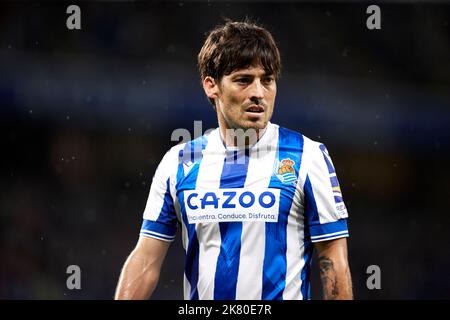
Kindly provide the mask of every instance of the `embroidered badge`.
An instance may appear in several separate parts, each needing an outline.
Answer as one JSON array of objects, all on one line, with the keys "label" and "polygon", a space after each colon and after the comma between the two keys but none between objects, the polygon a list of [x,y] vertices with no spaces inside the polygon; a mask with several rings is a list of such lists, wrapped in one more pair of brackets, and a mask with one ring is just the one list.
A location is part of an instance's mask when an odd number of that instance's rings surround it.
[{"label": "embroidered badge", "polygon": [[295,161],[289,158],[285,159],[283,159],[275,164],[274,173],[276,176],[282,183],[287,184],[293,184],[295,185],[297,181],[297,178],[295,174],[295,168],[294,170]]}]

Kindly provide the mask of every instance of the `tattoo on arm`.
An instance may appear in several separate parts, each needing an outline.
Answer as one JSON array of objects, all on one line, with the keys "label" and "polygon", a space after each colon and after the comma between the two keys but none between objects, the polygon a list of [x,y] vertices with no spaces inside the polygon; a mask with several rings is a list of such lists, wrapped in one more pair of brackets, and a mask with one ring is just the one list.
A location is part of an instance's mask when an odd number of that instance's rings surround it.
[{"label": "tattoo on arm", "polygon": [[335,272],[333,261],[329,258],[325,256],[320,256],[318,261],[324,296],[325,299],[335,299],[338,297],[339,293],[337,279],[336,270]]}]

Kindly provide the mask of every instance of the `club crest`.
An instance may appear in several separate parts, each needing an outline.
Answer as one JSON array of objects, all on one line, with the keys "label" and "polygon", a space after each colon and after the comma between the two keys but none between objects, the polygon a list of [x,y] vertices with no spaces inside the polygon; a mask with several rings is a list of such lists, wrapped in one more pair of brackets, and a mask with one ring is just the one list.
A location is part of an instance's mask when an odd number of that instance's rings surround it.
[{"label": "club crest", "polygon": [[288,158],[276,162],[274,168],[274,173],[277,178],[284,184],[296,184],[297,180],[294,167],[295,163],[295,161],[289,158]]}]

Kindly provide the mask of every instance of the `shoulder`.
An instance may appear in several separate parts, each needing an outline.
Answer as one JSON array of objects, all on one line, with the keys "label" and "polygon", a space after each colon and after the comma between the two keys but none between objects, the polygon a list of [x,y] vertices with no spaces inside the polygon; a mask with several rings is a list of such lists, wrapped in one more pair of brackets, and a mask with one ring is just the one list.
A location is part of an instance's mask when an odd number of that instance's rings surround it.
[{"label": "shoulder", "polygon": [[280,126],[276,124],[271,123],[270,125],[277,129],[278,130],[278,134],[280,138],[280,139],[299,140],[299,139],[302,140],[304,136],[303,135],[302,133],[285,127]]},{"label": "shoulder", "polygon": [[292,144],[293,143],[299,143],[303,152],[310,153],[320,153],[324,150],[326,150],[325,146],[322,142],[316,141],[308,137],[302,133],[298,131],[287,128],[273,124],[277,127],[280,140],[285,140]]},{"label": "shoulder", "polygon": [[321,154],[327,150],[325,146],[322,142],[311,139],[309,137],[303,136],[304,142],[304,152],[309,153],[307,154],[314,155]]},{"label": "shoulder", "polygon": [[168,159],[168,161],[175,162],[178,164],[186,162],[195,162],[202,154],[202,152],[205,148],[210,138],[218,129],[214,129],[197,138],[187,142],[177,144],[169,149],[164,157]]},{"label": "shoulder", "polygon": [[300,132],[283,127],[277,125],[278,129],[280,142],[280,147],[284,144],[288,144],[291,146],[297,146],[302,154],[302,162],[313,163],[319,161],[323,161],[325,155],[329,157],[327,148],[324,143],[312,139]]},{"label": "shoulder", "polygon": [[330,161],[330,157],[329,156],[328,151],[324,143],[310,139],[310,138],[305,137],[304,140],[305,141],[304,146],[304,157],[308,164],[308,168],[321,168],[322,170],[326,170]]},{"label": "shoulder", "polygon": [[275,132],[275,134],[270,135],[277,140],[278,149],[281,151],[285,151],[289,153],[293,153],[297,154],[298,152],[302,153],[304,141],[302,133],[274,124],[270,124],[272,128],[272,132]]}]

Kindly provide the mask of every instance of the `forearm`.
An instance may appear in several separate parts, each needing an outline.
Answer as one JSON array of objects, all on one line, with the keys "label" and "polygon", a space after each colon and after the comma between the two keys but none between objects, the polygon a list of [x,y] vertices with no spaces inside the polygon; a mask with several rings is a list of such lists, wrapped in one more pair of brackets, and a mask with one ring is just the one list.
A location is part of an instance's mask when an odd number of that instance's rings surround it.
[{"label": "forearm", "polygon": [[348,264],[332,257],[326,256],[320,256],[319,259],[319,265],[323,291],[324,299],[327,300],[346,300],[353,299],[352,286],[351,276],[350,271]]},{"label": "forearm", "polygon": [[336,300],[341,299],[346,300],[353,299],[352,284],[351,276],[348,262],[346,238],[344,238],[316,243],[318,251],[318,262],[322,284],[323,294],[325,300]]},{"label": "forearm", "polygon": [[156,287],[159,277],[159,268],[154,264],[156,263],[151,261],[146,257],[144,257],[133,252],[128,258],[121,273],[115,296],[115,300],[139,300],[148,299],[151,295]]}]

